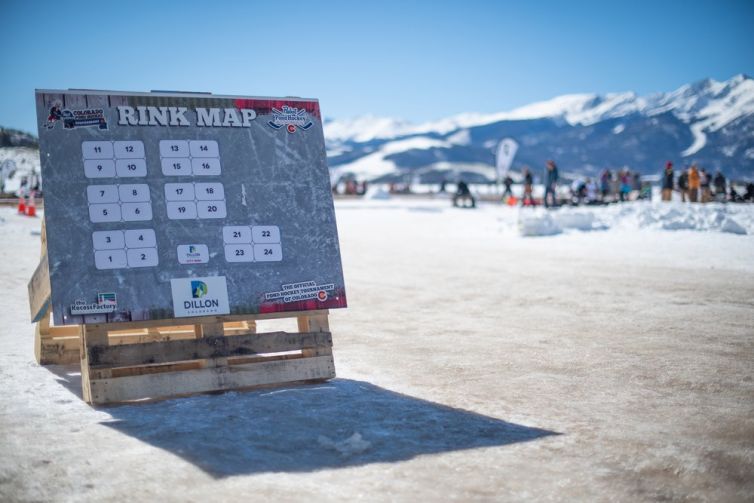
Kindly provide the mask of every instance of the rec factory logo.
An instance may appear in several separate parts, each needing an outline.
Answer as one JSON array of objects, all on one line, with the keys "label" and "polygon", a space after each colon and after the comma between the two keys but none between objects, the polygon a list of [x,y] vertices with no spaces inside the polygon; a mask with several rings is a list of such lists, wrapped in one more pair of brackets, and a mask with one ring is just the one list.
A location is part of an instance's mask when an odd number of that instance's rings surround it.
[{"label": "rec factory logo", "polygon": [[313,126],[313,123],[310,119],[308,114],[304,108],[300,109],[293,107],[283,105],[281,110],[272,107],[272,119],[266,123],[275,130],[285,127],[288,133],[295,133],[297,129],[307,130]]},{"label": "rec factory logo", "polygon": [[219,277],[185,278],[171,279],[171,285],[174,314],[177,317],[199,316],[221,314],[230,314],[226,277]]}]

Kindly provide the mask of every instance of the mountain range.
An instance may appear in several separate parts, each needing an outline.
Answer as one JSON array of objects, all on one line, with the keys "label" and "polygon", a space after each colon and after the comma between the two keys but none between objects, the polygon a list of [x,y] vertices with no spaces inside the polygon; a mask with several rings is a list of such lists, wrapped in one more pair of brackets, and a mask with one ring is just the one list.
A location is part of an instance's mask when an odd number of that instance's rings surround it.
[{"label": "mountain range", "polygon": [[529,165],[538,174],[548,159],[556,160],[562,172],[583,175],[595,175],[604,168],[628,167],[643,174],[658,174],[669,159],[679,166],[695,163],[712,171],[720,168],[727,176],[739,179],[754,179],[754,78],[740,74],[722,82],[707,79],[683,86],[671,92],[640,96],[632,92],[605,94],[570,94],[531,104],[511,111],[489,114],[464,114],[429,123],[415,124],[396,119],[369,116],[346,120],[326,120],[325,127],[328,161],[334,180],[343,177],[376,182],[420,181],[428,183],[460,177],[473,182],[494,181],[494,151],[500,140],[507,137],[515,139],[520,145],[512,169],[517,170]]}]

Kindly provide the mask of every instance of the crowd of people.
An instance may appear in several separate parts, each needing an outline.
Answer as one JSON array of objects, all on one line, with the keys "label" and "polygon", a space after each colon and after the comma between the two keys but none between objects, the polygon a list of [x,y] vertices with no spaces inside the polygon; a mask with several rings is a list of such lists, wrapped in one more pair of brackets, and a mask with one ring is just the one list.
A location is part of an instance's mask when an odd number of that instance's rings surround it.
[{"label": "crowd of people", "polygon": [[694,163],[686,169],[681,170],[676,178],[673,163],[668,160],[662,178],[662,201],[668,201],[672,200],[673,191],[679,191],[682,201],[707,203],[712,201],[723,202],[741,202],[754,200],[754,184],[748,183],[744,194],[739,194],[736,190],[734,185],[729,184],[722,172],[718,169],[713,175],[707,172],[705,168],[700,168]]},{"label": "crowd of people", "polygon": [[[549,160],[543,175],[544,189],[544,196],[541,203],[547,208],[564,204],[578,205],[582,204],[595,205],[635,200],[652,199],[652,186],[650,182],[642,180],[640,173],[626,168],[613,171],[607,168],[602,171],[598,178],[578,178],[568,185],[567,196],[558,197],[558,187],[561,180],[556,162]],[[722,172],[718,168],[713,175],[693,164],[675,176],[672,162],[668,161],[661,179],[662,197],[663,202],[672,200],[673,191],[679,191],[682,202],[754,202],[754,184],[748,183],[743,194],[739,194],[733,184],[729,184]],[[522,169],[523,181],[523,195],[520,203],[525,206],[532,206],[537,204],[533,196],[534,176],[528,166]],[[503,181],[504,188],[503,201],[509,201],[513,195],[511,187],[514,181],[507,175]]]}]

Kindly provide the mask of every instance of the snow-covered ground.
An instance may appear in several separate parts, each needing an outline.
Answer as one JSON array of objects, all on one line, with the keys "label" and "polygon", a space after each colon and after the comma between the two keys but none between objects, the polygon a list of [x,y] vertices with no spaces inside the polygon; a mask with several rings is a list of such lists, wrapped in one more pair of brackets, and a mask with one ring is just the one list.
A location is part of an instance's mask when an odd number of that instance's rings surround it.
[{"label": "snow-covered ground", "polygon": [[[39,222],[0,207],[0,272],[6,293],[0,343],[0,501],[237,501],[250,500],[295,501],[652,500],[745,501],[754,497],[754,207],[632,204],[542,212],[484,204],[477,210],[452,209],[446,199],[390,198],[338,201],[336,206],[350,308],[332,313],[337,379],[322,385],[203,396],[95,409],[82,403],[76,367],[38,367],[32,357],[33,328],[28,322],[26,284],[38,260]],[[527,236],[526,223],[548,221],[558,234]],[[725,231],[725,220],[735,221],[747,234]]]}]

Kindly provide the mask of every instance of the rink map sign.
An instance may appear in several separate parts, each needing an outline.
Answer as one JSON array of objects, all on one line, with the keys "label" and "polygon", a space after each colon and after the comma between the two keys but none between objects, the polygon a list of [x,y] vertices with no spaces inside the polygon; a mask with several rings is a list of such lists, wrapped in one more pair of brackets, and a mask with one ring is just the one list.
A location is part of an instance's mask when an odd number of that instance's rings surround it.
[{"label": "rink map sign", "polygon": [[100,323],[232,314],[247,314],[346,307],[346,298],[319,106],[317,100],[235,97],[185,93],[141,93],[37,90],[36,97],[43,182],[51,304],[56,324]]}]

